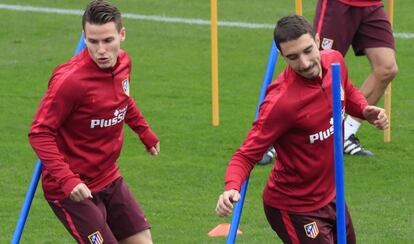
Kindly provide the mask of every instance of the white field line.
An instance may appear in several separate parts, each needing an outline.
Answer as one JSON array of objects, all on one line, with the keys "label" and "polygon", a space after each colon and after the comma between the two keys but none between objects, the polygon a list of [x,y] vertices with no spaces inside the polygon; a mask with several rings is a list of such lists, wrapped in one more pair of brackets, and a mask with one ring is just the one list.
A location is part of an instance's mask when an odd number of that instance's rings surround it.
[{"label": "white field line", "polygon": [[[210,20],[196,19],[185,18],[171,17],[160,16],[154,15],[145,15],[129,13],[122,13],[123,18],[130,19],[142,20],[158,22],[177,23],[189,24],[194,25],[210,25]],[[0,4],[0,10],[7,10],[20,11],[40,13],[49,13],[67,15],[76,15],[80,16],[83,14],[83,10],[69,9],[65,9],[42,7],[31,6],[25,5],[18,5]],[[275,25],[269,24],[264,24],[252,23],[240,22],[218,21],[218,26],[229,27],[233,27],[253,29],[273,29]],[[414,33],[394,33],[394,38],[407,39],[414,39]]]}]

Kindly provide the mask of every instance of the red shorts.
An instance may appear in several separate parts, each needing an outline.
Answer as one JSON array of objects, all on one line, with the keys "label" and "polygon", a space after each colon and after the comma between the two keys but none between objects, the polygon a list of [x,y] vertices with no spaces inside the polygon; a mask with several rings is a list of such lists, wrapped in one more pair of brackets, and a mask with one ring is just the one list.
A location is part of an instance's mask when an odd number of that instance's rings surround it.
[{"label": "red shorts", "polygon": [[[143,211],[130,192],[126,184],[124,183],[122,178],[118,178],[99,192],[92,193],[93,199],[87,199],[81,202],[75,202],[67,198],[60,200],[48,201],[55,214],[78,243],[119,243],[117,242],[151,227],[145,217]],[[94,242],[100,240],[101,242]]]},{"label": "red shorts", "polygon": [[394,40],[391,26],[382,4],[368,7],[357,7],[344,4],[336,0],[319,0],[316,8],[316,12],[314,20],[314,29],[320,35],[321,43],[321,49],[334,49],[340,51],[344,57],[348,50],[350,45],[352,45],[355,55],[364,55],[364,49],[368,48],[383,47],[391,48],[395,50]]},{"label": "red shorts", "polygon": [[[296,244],[297,243],[305,244],[328,243],[336,243],[337,238],[336,233],[336,210],[335,201],[329,202],[329,204],[322,208],[311,212],[303,213],[293,213],[274,208],[264,204],[264,210],[268,221],[272,228],[283,242]],[[349,213],[348,208],[346,208],[346,220],[347,242],[349,244],[355,244],[356,242],[355,234],[350,214]]]}]

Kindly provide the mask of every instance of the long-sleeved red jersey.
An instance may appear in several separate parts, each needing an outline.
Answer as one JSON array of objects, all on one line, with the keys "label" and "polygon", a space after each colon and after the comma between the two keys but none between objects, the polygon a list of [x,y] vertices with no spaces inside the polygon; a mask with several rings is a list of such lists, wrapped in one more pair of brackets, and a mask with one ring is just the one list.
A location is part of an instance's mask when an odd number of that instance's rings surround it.
[{"label": "long-sleeved red jersey", "polygon": [[260,108],[258,119],[254,123],[243,143],[230,160],[225,179],[225,190],[235,189],[240,191],[241,185],[250,173],[256,162],[260,160],[269,146],[273,145],[277,153],[277,161],[273,167],[263,194],[263,199],[266,204],[279,209],[296,212],[308,212],[321,208],[335,198],[333,137],[331,63],[340,63],[341,67],[342,94],[344,95],[342,105],[347,113],[363,119],[362,111],[368,105],[364,97],[352,84],[348,77],[347,69],[342,56],[339,52],[333,50],[321,51],[322,79],[307,80],[296,73],[288,66],[269,87],[265,98]]},{"label": "long-sleeved red jersey", "polygon": [[120,154],[123,141],[123,125],[124,121],[136,132],[147,148],[154,146],[159,140],[150,128],[129,93],[131,62],[127,53],[121,50],[116,65],[109,69],[100,69],[90,57],[87,48],[66,63],[57,67],[49,81],[48,89],[42,100],[34,119],[29,135],[30,143],[43,164],[42,179],[43,190],[46,198],[52,200],[67,197],[76,185],[83,182],[93,191],[97,191],[121,176],[116,162]]}]

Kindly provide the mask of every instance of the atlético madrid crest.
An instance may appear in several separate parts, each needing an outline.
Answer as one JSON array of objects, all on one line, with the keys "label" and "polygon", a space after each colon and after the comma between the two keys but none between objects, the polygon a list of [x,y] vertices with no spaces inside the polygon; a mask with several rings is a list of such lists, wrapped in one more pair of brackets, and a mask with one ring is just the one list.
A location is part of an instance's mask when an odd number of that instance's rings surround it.
[{"label": "atl\u00e9tico madrid crest", "polygon": [[99,231],[97,231],[93,233],[88,236],[88,238],[91,244],[102,244],[104,241],[102,237],[102,236]]},{"label": "atl\u00e9tico madrid crest", "polygon": [[323,38],[322,42],[321,43],[322,49],[326,50],[328,49],[332,49],[333,44],[334,40],[327,38]]},{"label": "atl\u00e9tico madrid crest", "polygon": [[314,222],[304,225],[305,232],[307,236],[314,239],[315,238],[316,238],[319,232],[316,222]]},{"label": "atl\u00e9tico madrid crest", "polygon": [[129,81],[130,80],[126,79],[122,81],[122,87],[125,93],[125,94],[129,96]]}]

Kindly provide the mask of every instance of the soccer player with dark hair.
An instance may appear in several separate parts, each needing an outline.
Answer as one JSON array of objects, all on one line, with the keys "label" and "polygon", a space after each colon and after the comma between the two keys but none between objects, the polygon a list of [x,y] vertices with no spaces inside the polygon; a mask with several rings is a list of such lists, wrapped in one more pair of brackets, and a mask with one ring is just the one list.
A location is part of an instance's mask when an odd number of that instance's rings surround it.
[{"label": "soccer player with dark hair", "polygon": [[[347,67],[341,54],[333,50],[319,51],[319,38],[308,21],[300,16],[295,15],[282,18],[277,23],[274,34],[274,39],[281,54],[288,66],[269,87],[259,111],[259,115],[239,149],[234,153],[228,165],[225,177],[225,190],[219,197],[216,208],[218,216],[231,215],[234,203],[239,200],[241,186],[270,144],[274,147],[278,155],[263,193],[264,210],[270,226],[285,243],[335,243],[336,233],[334,165],[332,102],[332,76],[331,63],[341,64],[342,111],[367,121],[380,129],[385,129],[388,125],[387,117],[383,109],[369,105],[363,95],[352,84],[348,77]],[[346,208],[347,243],[355,243],[355,235],[350,215]]]},{"label": "soccer player with dark hair", "polygon": [[55,214],[78,243],[152,243],[150,227],[142,209],[129,190],[120,173],[117,162],[123,144],[123,127],[124,121],[138,135],[150,155],[158,155],[160,148],[160,141],[149,126],[129,93],[131,65],[131,61],[127,53],[119,47],[125,39],[126,31],[122,24],[121,15],[117,8],[109,2],[96,0],[89,3],[83,15],[83,31],[87,48],[64,64],[57,67],[50,78],[47,91],[43,98],[33,121],[29,134],[29,140],[34,150],[43,163],[42,184],[45,197]]},{"label": "soccer player with dark hair", "polygon": [[[315,31],[319,34],[321,42],[320,48],[338,50],[344,57],[351,45],[356,56],[366,55],[371,67],[371,72],[362,84],[360,90],[367,100],[370,105],[376,105],[384,93],[388,85],[398,73],[398,67],[396,61],[394,40],[391,25],[385,12],[383,4],[381,0],[319,0],[316,7],[314,22]],[[345,135],[344,152],[349,155],[371,156],[374,154],[362,146],[356,134],[362,122],[362,120],[354,116],[348,116],[345,121],[344,127]]]}]

